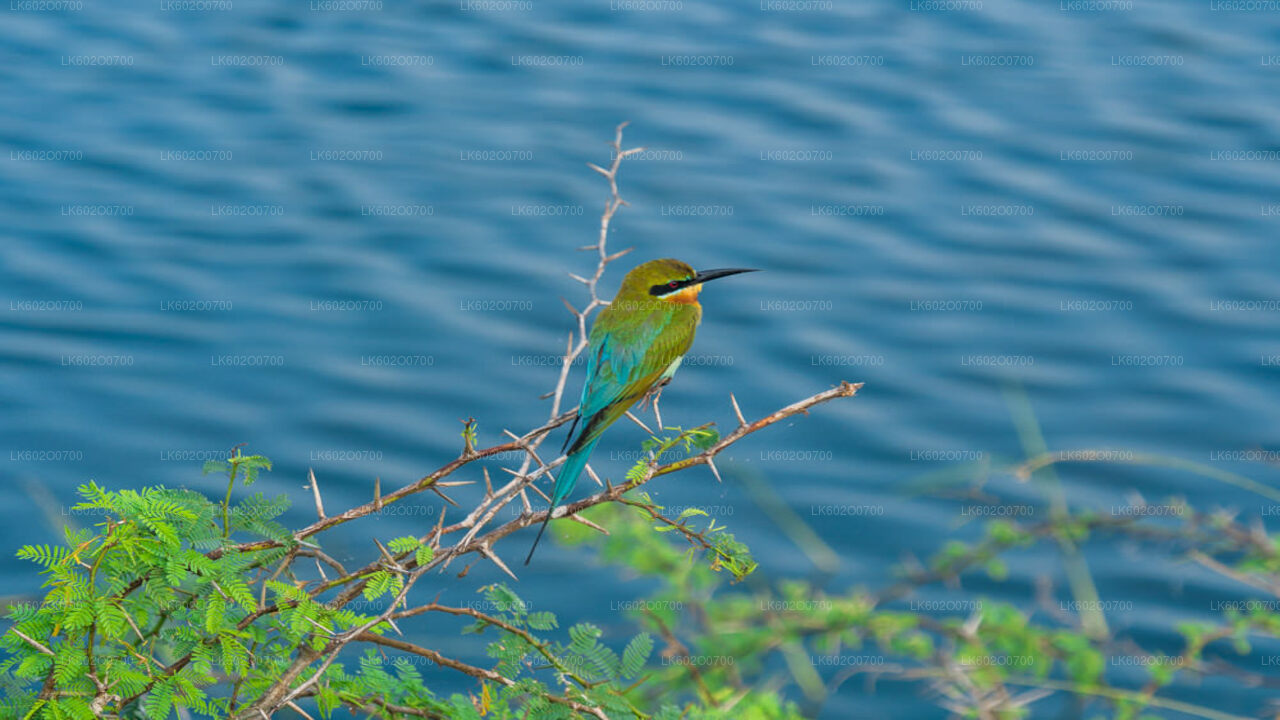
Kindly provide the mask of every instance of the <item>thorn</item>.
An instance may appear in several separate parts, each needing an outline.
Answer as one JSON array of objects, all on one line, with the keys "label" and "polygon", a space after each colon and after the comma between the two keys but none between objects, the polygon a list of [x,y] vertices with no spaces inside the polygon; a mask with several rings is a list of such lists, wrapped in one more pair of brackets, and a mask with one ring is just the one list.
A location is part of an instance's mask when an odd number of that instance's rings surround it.
[{"label": "thorn", "polygon": [[323,565],[318,557],[313,557],[314,560],[317,567],[319,573],[323,581],[327,583],[329,579],[323,568]]},{"label": "thorn", "polygon": [[550,503],[550,497],[536,485],[531,483],[525,487],[533,490],[541,496],[546,502]]},{"label": "thorn", "polygon": [[590,284],[590,281],[574,273],[567,273],[571,278],[578,281],[583,284]]},{"label": "thorn", "polygon": [[577,514],[573,514],[566,517],[572,520],[598,531],[605,535],[610,535],[609,531],[599,525]]},{"label": "thorn", "polygon": [[384,619],[395,631],[399,635],[403,637],[405,635],[396,624],[392,618],[389,616]]},{"label": "thorn", "polygon": [[220,586],[216,581],[211,581],[211,583],[222,597],[225,600],[230,600],[230,598],[224,590]]},{"label": "thorn", "polygon": [[323,634],[329,637],[334,637],[335,633],[331,629],[327,628],[315,620],[309,617],[305,618],[313,625],[321,630]]},{"label": "thorn", "polygon": [[16,629],[11,628],[10,632],[19,637],[27,642],[44,655],[55,656],[55,652],[46,646],[31,638]]},{"label": "thorn", "polygon": [[641,420],[637,417],[628,409],[625,413],[626,417],[627,417],[641,427],[647,433],[652,436],[654,435],[653,431]]},{"label": "thorn", "polygon": [[293,701],[289,701],[284,704],[291,709],[298,713],[302,716],[307,720],[315,720],[307,713]]},{"label": "thorn", "polygon": [[439,543],[442,537],[442,532],[444,524],[445,512],[448,508],[442,508],[437,525],[433,532],[434,538],[431,542],[434,542],[433,549],[439,549]]},{"label": "thorn", "polygon": [[446,487],[444,488],[463,486],[475,484],[475,481],[442,481],[433,483],[433,487]]},{"label": "thorn", "polygon": [[518,581],[519,579],[495,553],[494,554],[488,545],[480,545],[478,549],[484,556],[493,562],[508,575],[513,579]]},{"label": "thorn", "polygon": [[747,423],[741,411],[735,396],[731,392],[730,396],[731,402],[740,427],[746,425]]},{"label": "thorn", "polygon": [[576,316],[580,313],[565,297],[561,297],[562,302],[569,311]]},{"label": "thorn", "polygon": [[605,257],[603,262],[608,263],[618,259],[627,254],[634,251],[635,247],[629,247]]},{"label": "thorn", "polygon": [[382,503],[380,489],[380,476],[375,476],[374,502],[375,510],[381,511],[382,507]]},{"label": "thorn", "polygon": [[526,474],[519,471],[504,467],[500,469],[508,473],[517,479],[525,480],[531,482],[542,476],[547,468],[547,466],[542,466],[535,470]]},{"label": "thorn", "polygon": [[707,463],[716,479],[719,484],[723,482],[717,467],[714,462],[714,458],[709,456],[707,459]]},{"label": "thorn", "polygon": [[664,428],[664,424],[661,417],[659,406],[659,402],[662,391],[662,386],[660,386],[655,394],[653,398],[653,409],[657,423],[659,428]]},{"label": "thorn", "polygon": [[452,499],[443,493],[440,489],[436,488],[433,483],[433,485],[429,486],[429,489],[436,493],[440,497],[450,504],[456,507],[460,507],[460,505]]},{"label": "thorn", "polygon": [[523,505],[524,514],[532,514],[532,508],[524,488],[521,488],[518,493]]},{"label": "thorn", "polygon": [[402,573],[406,571],[395,558],[389,552],[381,542],[377,538],[373,538],[373,540],[379,549],[385,560],[387,561],[391,568],[398,572]]},{"label": "thorn", "polygon": [[540,469],[548,466],[546,464],[531,446],[526,444],[521,446],[529,456],[530,455],[538,465]]},{"label": "thorn", "polygon": [[320,493],[317,480],[312,469],[308,469],[310,485],[313,492],[314,500],[319,521],[326,518]]},{"label": "thorn", "polygon": [[598,486],[603,487],[603,483],[589,463],[585,467],[586,471],[591,478],[595,481]]},{"label": "thorn", "polygon": [[486,491],[486,498],[491,498],[493,495],[493,490],[489,473],[488,468],[484,467],[482,470],[484,478]]},{"label": "thorn", "polygon": [[588,162],[587,166],[598,172],[608,178],[612,177],[612,173],[602,168],[594,163]]}]

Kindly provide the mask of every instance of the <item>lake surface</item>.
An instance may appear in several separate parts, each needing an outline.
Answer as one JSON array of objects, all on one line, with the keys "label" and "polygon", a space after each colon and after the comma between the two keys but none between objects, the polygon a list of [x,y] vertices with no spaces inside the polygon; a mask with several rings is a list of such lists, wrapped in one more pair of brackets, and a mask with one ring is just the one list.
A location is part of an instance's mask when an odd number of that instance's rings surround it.
[{"label": "lake surface", "polygon": [[[15,0],[0,20],[0,169],[0,394],[3,447],[0,574],[11,597],[36,592],[39,581],[8,549],[56,539],[77,484],[218,486],[199,466],[238,442],[276,462],[259,489],[294,497],[293,525],[313,517],[303,482],[314,467],[331,510],[416,478],[458,454],[460,418],[478,418],[482,443],[541,423],[569,324],[561,296],[581,304],[582,290],[566,273],[586,273],[607,187],[584,163],[607,163],[614,125],[629,119],[626,143],[650,149],[620,172],[627,206],[615,218],[610,248],[635,247],[602,281],[607,297],[633,261],[674,255],[698,267],[759,267],[766,271],[709,285],[694,353],[662,398],[667,424],[733,423],[729,392],[755,417],[845,380],[866,382],[863,392],[741,442],[721,462],[723,486],[702,468],[652,484],[660,502],[715,507],[773,577],[810,576],[812,565],[749,495],[742,478],[764,478],[841,558],[828,590],[885,586],[891,565],[979,531],[965,501],[912,494],[923,477],[989,462],[991,489],[1010,503],[1039,504],[1040,494],[1000,470],[1024,456],[1008,399],[1025,393],[1050,449],[1108,448],[1189,458],[1276,485],[1275,449],[1280,341],[1280,173],[1280,13],[1225,3],[908,2],[607,4],[392,2],[359,11],[325,3],[97,3],[51,12]],[[1179,619],[1214,619],[1213,602],[1250,597],[1241,586],[1127,545],[1093,543],[1086,554],[1104,598],[1131,602],[1107,617],[1118,630],[1171,653],[1181,645],[1166,629]],[[1137,465],[1075,464],[1058,469],[1069,503],[1102,509],[1182,495],[1200,508],[1232,507],[1275,527],[1261,498],[1199,476]],[[548,543],[517,589],[535,604],[627,634],[616,603],[642,596],[648,586],[601,570],[587,554]],[[852,680],[820,711],[823,718],[944,717],[916,685],[883,682],[874,695]],[[1016,555],[1007,581],[974,580],[965,587],[1030,608],[1051,554]],[[369,538],[419,533],[436,517],[386,516],[327,540],[341,558],[368,558]],[[643,435],[626,422],[606,435],[592,466],[619,478]],[[1263,694],[1183,685],[1172,696],[1238,714],[1259,707]],[[480,567],[442,598],[460,602],[498,573]],[[480,646],[449,631],[434,639],[482,660]],[[532,532],[507,540],[508,559],[523,554]]]}]

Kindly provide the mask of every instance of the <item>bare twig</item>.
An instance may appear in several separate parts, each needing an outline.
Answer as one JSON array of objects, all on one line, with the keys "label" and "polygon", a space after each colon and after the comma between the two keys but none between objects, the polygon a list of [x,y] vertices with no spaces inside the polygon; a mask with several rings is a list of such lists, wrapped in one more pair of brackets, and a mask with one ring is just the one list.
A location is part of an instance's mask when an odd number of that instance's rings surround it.
[{"label": "bare twig", "polygon": [[[357,636],[358,640],[392,648],[429,659],[442,667],[447,667],[471,676],[506,686],[516,685],[514,681],[493,671],[470,665],[447,657],[436,651],[407,642],[368,633]],[[599,708],[583,704],[563,696],[548,695],[547,700],[570,708],[578,712],[586,713],[601,720],[609,720],[608,715]]]}]

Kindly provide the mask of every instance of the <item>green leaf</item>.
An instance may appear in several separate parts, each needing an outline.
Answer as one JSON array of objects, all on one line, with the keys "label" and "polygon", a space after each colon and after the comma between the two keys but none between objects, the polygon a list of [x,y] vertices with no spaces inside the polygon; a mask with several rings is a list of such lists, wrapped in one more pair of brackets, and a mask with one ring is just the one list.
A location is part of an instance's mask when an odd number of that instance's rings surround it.
[{"label": "green leaf", "polygon": [[167,720],[171,714],[174,686],[166,681],[156,684],[143,700],[144,713],[152,720]]},{"label": "green leaf", "polygon": [[395,538],[387,543],[387,547],[392,551],[397,554],[407,553],[415,550],[422,544],[418,538],[410,536]]},{"label": "green leaf", "polygon": [[53,661],[49,656],[42,653],[36,653],[25,656],[14,673],[15,677],[32,679],[41,678],[47,673],[49,668]]},{"label": "green leaf", "polygon": [[585,654],[593,647],[597,644],[597,639],[602,635],[602,631],[594,625],[589,623],[579,623],[569,628],[569,633],[571,640],[570,650],[581,655]]},{"label": "green leaf", "polygon": [[245,672],[248,666],[249,656],[248,650],[229,634],[221,634],[218,639],[222,650],[222,663],[227,673],[233,675],[239,675]]},{"label": "green leaf", "polygon": [[691,507],[684,510],[676,519],[677,523],[687,518],[695,516],[706,516],[709,514],[703,510],[698,508]]},{"label": "green leaf", "polygon": [[222,588],[230,598],[234,601],[246,612],[254,612],[257,608],[257,600],[248,586],[243,579],[236,577],[225,577],[220,584]]},{"label": "green leaf", "polygon": [[63,626],[69,630],[79,630],[87,628],[92,624],[95,618],[95,608],[92,602],[81,601],[73,604],[63,619]]},{"label": "green leaf", "polygon": [[82,647],[68,643],[63,643],[58,648],[54,663],[54,678],[60,687],[67,688],[77,679],[81,679],[86,669],[86,657]]},{"label": "green leaf", "polygon": [[721,437],[718,431],[713,428],[708,428],[700,431],[691,431],[694,435],[690,441],[691,446],[699,451],[706,451],[719,442]]},{"label": "green leaf", "polygon": [[128,626],[128,620],[124,610],[118,604],[107,599],[103,599],[96,613],[98,628],[102,633],[103,639],[115,640],[123,636]]},{"label": "green leaf", "polygon": [[501,612],[510,612],[522,615],[527,611],[524,601],[514,592],[504,584],[498,583],[489,587],[486,597],[492,605]]},{"label": "green leaf", "polygon": [[637,676],[642,670],[652,651],[654,643],[652,637],[647,633],[642,633],[632,639],[623,650],[620,673],[623,678],[630,678]]},{"label": "green leaf", "polygon": [[70,556],[70,549],[60,546],[38,545],[26,545],[19,549],[16,555],[19,559],[30,560],[47,568],[60,564]]},{"label": "green leaf", "polygon": [[554,629],[557,625],[557,619],[553,612],[546,611],[541,611],[528,614],[526,620],[527,625],[534,630],[544,631]]},{"label": "green leaf", "polygon": [[415,559],[418,566],[421,567],[430,564],[434,557],[434,549],[429,545],[424,544],[419,546],[415,552]]},{"label": "green leaf", "polygon": [[202,474],[206,475],[211,474],[226,474],[230,472],[231,466],[228,462],[219,460],[209,460],[204,463],[202,470]]},{"label": "green leaf", "polygon": [[209,599],[206,608],[204,618],[204,627],[206,631],[211,634],[216,634],[223,628],[225,615],[226,605],[219,597],[214,597]]},{"label": "green leaf", "polygon": [[368,581],[364,589],[363,594],[366,599],[371,601],[375,600],[385,594],[391,589],[392,583],[391,575],[387,571],[379,570],[366,577]]}]

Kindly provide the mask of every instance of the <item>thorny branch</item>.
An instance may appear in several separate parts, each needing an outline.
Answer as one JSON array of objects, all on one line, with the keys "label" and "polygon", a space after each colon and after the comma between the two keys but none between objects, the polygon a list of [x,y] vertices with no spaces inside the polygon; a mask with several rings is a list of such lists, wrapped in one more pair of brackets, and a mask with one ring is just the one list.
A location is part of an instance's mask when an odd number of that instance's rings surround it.
[{"label": "thorny branch", "polygon": [[[255,702],[239,711],[238,718],[262,718],[283,707],[296,708],[295,701],[315,694],[317,682],[345,647],[354,642],[367,642],[420,656],[483,681],[511,686],[512,681],[492,671],[448,658],[436,651],[373,633],[375,627],[402,619],[429,612],[469,615],[501,628],[503,621],[476,611],[462,611],[433,603],[408,609],[406,598],[416,583],[427,573],[447,568],[453,560],[469,555],[490,561],[513,579],[515,575],[493,549],[497,541],[521,529],[543,521],[548,511],[533,511],[525,492],[536,481],[564,461],[545,462],[537,450],[550,432],[574,418],[575,411],[560,411],[571,366],[587,347],[588,316],[608,302],[599,297],[598,284],[608,265],[631,250],[608,253],[607,242],[611,219],[624,202],[619,193],[616,176],[623,159],[641,152],[643,148],[622,149],[623,123],[616,128],[610,167],[590,166],[608,180],[610,193],[603,209],[597,243],[580,249],[595,252],[598,262],[591,277],[571,276],[585,285],[590,300],[580,310],[565,302],[576,322],[576,335],[571,331],[554,389],[548,422],[521,435],[506,432],[512,440],[481,449],[474,448],[474,420],[466,421],[462,454],[418,480],[383,495],[378,481],[372,501],[331,516],[324,511],[318,483],[311,474],[309,485],[316,503],[317,520],[292,534],[292,546],[302,550],[293,555],[315,558],[340,572],[338,577],[317,582],[306,590],[313,599],[336,589],[338,594],[325,602],[331,607],[343,607],[361,594],[371,573],[381,570],[397,573],[403,581],[398,594],[385,610],[359,626],[338,634],[321,634],[327,640],[318,652],[304,643],[296,659]],[[379,558],[358,569],[348,572],[307,540],[332,527],[380,512],[385,506],[430,489],[451,505],[458,506],[444,491],[471,482],[446,480],[455,472],[479,460],[514,451],[523,451],[523,460],[505,484],[495,488],[486,471],[484,496],[466,515],[446,526],[443,510],[437,526],[420,538],[435,551],[431,562],[418,566],[411,552],[393,555],[380,546]],[[832,399],[854,396],[862,385],[842,382],[839,386],[804,399],[751,422],[746,421],[734,397],[730,400],[739,425],[708,448],[693,456],[662,465],[656,457],[639,477],[619,485],[607,484],[601,491],[556,510],[557,517],[570,516],[595,505],[623,500],[624,494],[659,476],[705,463],[720,478],[713,460],[721,451],[752,433]],[[604,720],[608,717],[602,709],[581,703],[567,694],[546,699]],[[291,601],[261,607],[239,624],[244,625],[265,614],[287,609],[297,604]],[[491,524],[503,509],[519,499],[521,511],[517,517],[495,526]],[[257,551],[283,546],[272,540],[230,546],[235,551]],[[169,665],[167,674],[174,673],[190,661],[190,654]],[[568,692],[579,680],[567,672],[561,676]],[[377,699],[367,699],[353,708],[367,710],[379,706]],[[214,550],[209,555],[216,558],[227,550]]]}]

